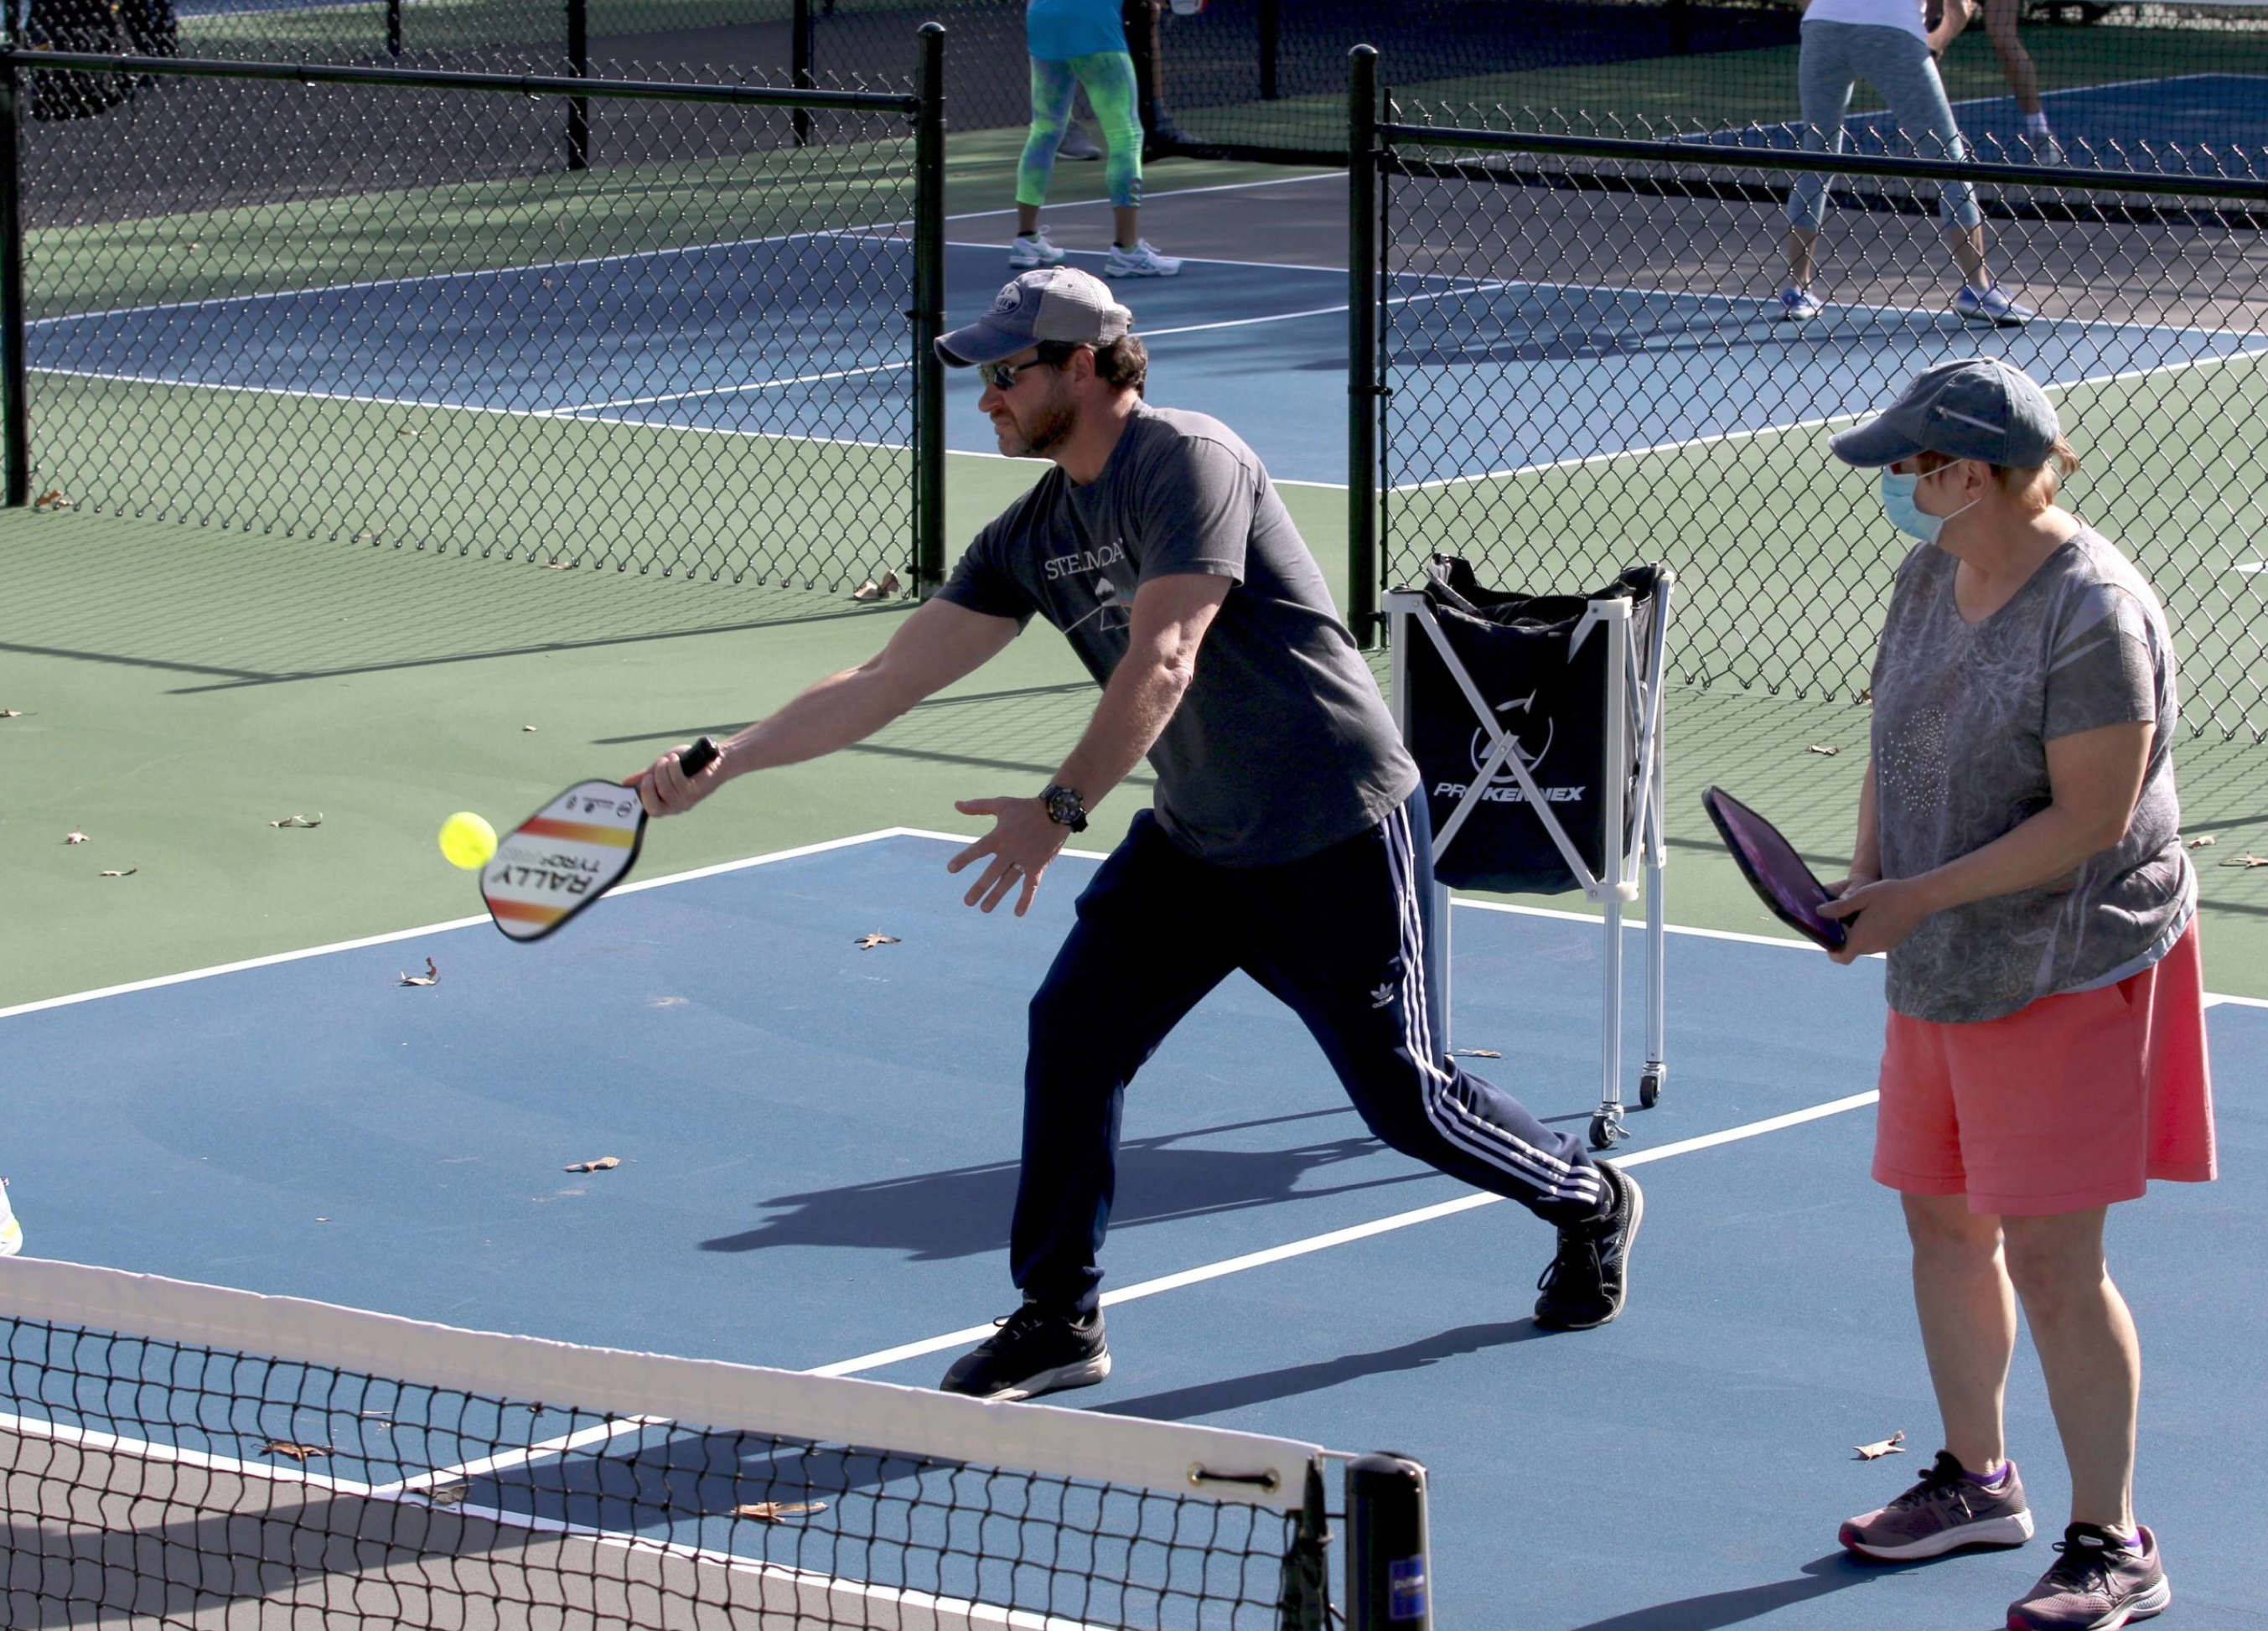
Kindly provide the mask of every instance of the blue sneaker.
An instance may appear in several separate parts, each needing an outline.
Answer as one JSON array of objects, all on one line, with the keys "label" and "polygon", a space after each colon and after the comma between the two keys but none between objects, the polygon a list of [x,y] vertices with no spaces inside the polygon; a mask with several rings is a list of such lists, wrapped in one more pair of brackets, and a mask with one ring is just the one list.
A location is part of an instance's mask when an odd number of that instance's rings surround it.
[{"label": "blue sneaker", "polygon": [[1779,321],[1805,322],[1819,317],[1824,309],[1822,304],[1815,297],[1808,287],[1783,289],[1780,295]]},{"label": "blue sneaker", "polygon": [[1981,290],[1965,284],[1955,298],[1954,311],[1965,320],[1999,327],[2023,327],[2037,315],[2035,311],[2020,304],[1995,281]]}]

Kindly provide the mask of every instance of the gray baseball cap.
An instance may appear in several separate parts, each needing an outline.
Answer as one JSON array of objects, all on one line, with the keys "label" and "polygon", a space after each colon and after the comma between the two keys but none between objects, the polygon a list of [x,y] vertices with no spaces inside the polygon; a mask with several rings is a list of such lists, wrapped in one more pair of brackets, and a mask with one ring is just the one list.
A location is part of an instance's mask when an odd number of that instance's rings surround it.
[{"label": "gray baseball cap", "polygon": [[1940,364],[1915,376],[1896,400],[1871,421],[1832,437],[1831,451],[1845,462],[1861,467],[1882,467],[1926,451],[2018,469],[2044,466],[2061,431],[2056,411],[2040,386],[2022,371],[1997,359],[1977,357]]},{"label": "gray baseball cap", "polygon": [[1116,303],[1108,286],[1088,272],[1061,266],[1027,271],[1002,287],[984,317],[941,336],[935,343],[939,356],[949,365],[959,367],[1000,361],[1043,341],[1097,347],[1107,344],[1129,334],[1133,318],[1130,310]]}]

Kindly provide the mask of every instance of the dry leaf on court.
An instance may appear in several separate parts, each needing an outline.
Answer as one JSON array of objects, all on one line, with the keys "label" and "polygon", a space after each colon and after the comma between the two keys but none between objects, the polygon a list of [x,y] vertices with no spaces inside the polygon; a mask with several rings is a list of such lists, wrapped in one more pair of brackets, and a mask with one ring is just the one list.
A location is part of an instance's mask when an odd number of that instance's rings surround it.
[{"label": "dry leaf on court", "polygon": [[861,950],[874,949],[880,945],[900,943],[899,937],[878,933],[869,933],[858,938],[854,943]]},{"label": "dry leaf on court", "polygon": [[611,1170],[621,1165],[621,1159],[611,1155],[594,1159],[571,1164],[564,1166],[562,1171],[571,1172],[593,1172]]},{"label": "dry leaf on court", "polygon": [[310,1458],[329,1455],[329,1446],[298,1443],[278,1439],[267,1441],[263,1448],[262,1453],[289,1457],[304,1465]]},{"label": "dry leaf on court", "polygon": [[401,427],[397,430],[397,436],[403,437],[416,437],[422,434],[422,430],[413,427]]},{"label": "dry leaf on court", "polygon": [[555,561],[541,563],[544,570],[561,571],[577,569],[579,563],[572,561]]},{"label": "dry leaf on court", "polygon": [[23,710],[12,709],[0,709],[0,718],[11,718],[22,716]]},{"label": "dry leaf on court", "polygon": [[1840,750],[1839,746],[1814,744],[1808,746],[1807,752],[1813,754],[1830,757],[1837,755]]},{"label": "dry leaf on court", "polygon": [[324,818],[319,812],[313,819],[301,815],[293,815],[271,820],[267,824],[275,828],[313,828],[321,825]]},{"label": "dry leaf on court", "polygon": [[2188,848],[2194,850],[2216,845],[2217,838],[2210,834],[2188,841]]},{"label": "dry leaf on court", "polygon": [[1874,701],[1870,688],[1863,688],[1855,694],[1852,700],[1852,705],[1870,705]]},{"label": "dry leaf on court", "polygon": [[34,501],[33,507],[36,511],[59,511],[75,507],[75,503],[58,489],[51,489],[40,495]]},{"label": "dry leaf on court", "polygon": [[139,871],[137,867],[121,870],[106,870],[100,872],[99,876],[109,878],[120,878],[131,876]]},{"label": "dry leaf on court", "polygon": [[1902,1430],[1894,1433],[1885,1440],[1856,1447],[1856,1453],[1862,1460],[1871,1460],[1892,1454],[1905,1452],[1900,1448],[1905,1436]]},{"label": "dry leaf on court", "polygon": [[2235,859],[2221,861],[2216,864],[2224,867],[2235,867],[2249,869],[2268,866],[2268,857],[2259,857],[2248,853]]},{"label": "dry leaf on court", "polygon": [[67,845],[82,844],[90,841],[88,835],[82,832],[75,830],[68,833],[63,841]]},{"label": "dry leaf on court", "polygon": [[1471,1057],[1494,1059],[1499,1059],[1503,1056],[1499,1051],[1480,1048],[1453,1048],[1450,1054],[1454,1057]]},{"label": "dry leaf on court", "polygon": [[539,726],[530,724],[523,726],[523,733],[538,731]]},{"label": "dry leaf on court", "polygon": [[403,986],[425,987],[436,985],[438,981],[438,967],[433,959],[430,957],[426,960],[426,973],[423,975],[414,975],[404,972],[399,975],[399,983]]},{"label": "dry leaf on court", "polygon": [[465,1502],[469,1494],[469,1486],[459,1483],[432,1488],[424,1492],[425,1498],[432,1505],[442,1507],[453,1507]]},{"label": "dry leaf on court", "polygon": [[733,1510],[733,1516],[775,1524],[784,1521],[787,1517],[822,1512],[827,1510],[826,1502],[762,1502],[737,1505]]},{"label": "dry leaf on court", "polygon": [[867,579],[853,593],[851,598],[857,601],[871,601],[898,593],[901,588],[900,581],[894,570],[887,570],[879,581]]}]

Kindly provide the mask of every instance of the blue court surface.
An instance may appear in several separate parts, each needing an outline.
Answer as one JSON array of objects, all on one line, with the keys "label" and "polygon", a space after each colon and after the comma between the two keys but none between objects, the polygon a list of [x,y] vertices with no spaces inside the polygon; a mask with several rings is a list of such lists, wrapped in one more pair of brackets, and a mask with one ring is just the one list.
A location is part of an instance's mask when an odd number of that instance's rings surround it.
[{"label": "blue court surface", "polygon": [[[2268,173],[2268,80],[2249,74],[2193,74],[2050,91],[2042,94],[2042,106],[2070,168],[2257,180]],[[2021,111],[2012,95],[1958,100],[1952,110],[1972,157],[1992,162],[2031,164],[2036,152],[2026,138]],[[1855,112],[1845,120],[1846,151],[1875,155],[1916,151],[1886,110]],[[1705,139],[1712,143],[1786,151],[1799,146],[1799,121],[1713,132]]]},{"label": "blue court surface", "polygon": [[[510,944],[482,919],[0,1014],[12,1193],[40,1254],[372,1307],[460,1325],[927,1385],[1011,1303],[1004,1248],[1017,1159],[1024,1006],[1064,931],[1091,857],[1065,856],[1027,920],[971,913],[942,864],[961,841],[899,831],[633,887],[535,947]],[[1438,1624],[1449,1628],[1984,1627],[2045,1565],[2067,1492],[2035,1361],[2020,1354],[2008,1404],[2013,1443],[2048,1534],[2024,1552],[1861,1569],[1836,1550],[1835,1524],[1902,1488],[1928,1460],[1936,1432],[1894,1200],[1866,1178],[1882,1005],[1879,966],[1845,970],[1789,944],[1680,931],[1668,944],[1668,1089],[1623,1148],[1649,1197],[1625,1318],[1599,1333],[1544,1337],[1527,1317],[1550,1242],[1543,1227],[1378,1146],[1347,1107],[1316,1049],[1290,1015],[1240,975],[1204,1003],[1146,1068],[1129,1098],[1119,1205],[1107,1254],[1115,1375],[1062,1403],[1410,1452],[1431,1466]],[[2252,1532],[2268,1430],[2252,1378],[2268,1316],[2238,1273],[2264,1223],[2268,1008],[2226,1003],[2212,1011],[2225,1177],[2214,1186],[2163,1186],[2114,1219],[2112,1256],[2147,1348],[2139,1510],[2162,1535],[2183,1627],[2262,1624]],[[1457,912],[1454,1042],[1544,1115],[1578,1126],[1595,1103],[1600,933],[1588,921],[1472,905]],[[1852,1448],[1903,1431],[1913,1453],[1865,1463]],[[585,1176],[562,1167],[610,1154],[623,1164]],[[399,983],[432,958],[437,985]]]},{"label": "blue court surface", "polygon": [[[903,338],[868,328],[871,283],[909,277],[905,240],[884,235],[828,234],[83,314],[32,324],[27,349],[34,371],[99,379],[837,442],[910,437]],[[1945,310],[1844,305],[1801,328],[1778,322],[1773,290],[1743,299],[1609,287],[1410,277],[1395,288],[1395,350],[1417,367],[1459,370],[1470,412],[1446,442],[1440,426],[1402,428],[1427,440],[1419,464],[1432,478],[1478,475],[1704,437],[1778,430],[1878,395],[1881,381],[1985,349],[2058,385],[2224,358],[2268,347],[2254,334],[2055,319],[2017,330],[1977,330]],[[1281,480],[1344,482],[1347,275],[1332,268],[1194,261],[1179,278],[1120,284],[1151,347],[1157,400],[1204,408],[1238,428]],[[998,246],[954,244],[948,251],[948,322],[976,318],[1009,273]],[[958,372],[948,381],[948,445],[963,453],[998,451],[972,377]],[[1101,255],[1074,253],[1072,262],[1100,271]]]}]

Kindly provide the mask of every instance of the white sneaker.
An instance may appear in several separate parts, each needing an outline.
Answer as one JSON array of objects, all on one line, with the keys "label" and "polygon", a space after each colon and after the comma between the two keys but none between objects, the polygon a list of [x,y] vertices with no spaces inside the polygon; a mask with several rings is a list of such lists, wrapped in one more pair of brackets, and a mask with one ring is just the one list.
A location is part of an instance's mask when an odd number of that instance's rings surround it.
[{"label": "white sneaker", "polygon": [[2031,321],[2036,313],[2011,297],[1996,281],[1981,290],[1965,284],[1955,298],[1954,311],[1965,320],[2000,327],[2021,327]]},{"label": "white sneaker", "polygon": [[4,1179],[0,1179],[0,1258],[16,1255],[23,1245],[23,1231],[9,1204]]},{"label": "white sneaker", "polygon": [[1162,255],[1145,239],[1139,239],[1130,250],[1113,246],[1103,270],[1108,277],[1143,276],[1171,276],[1178,275],[1182,266],[1182,259]]},{"label": "white sneaker", "polygon": [[1032,269],[1059,265],[1065,260],[1065,251],[1049,242],[1042,229],[1031,235],[1018,235],[1013,240],[1009,259],[1010,267],[1016,270]]},{"label": "white sneaker", "polygon": [[2066,155],[2059,142],[2051,132],[2027,134],[2025,140],[2030,158],[2036,164],[2050,166],[2063,165],[2066,161]]}]

